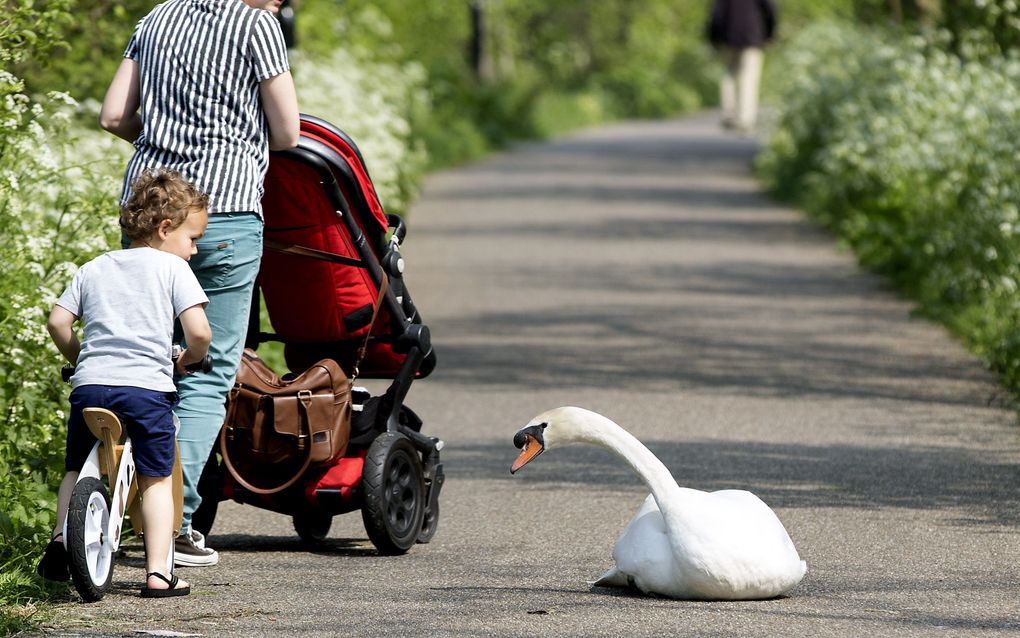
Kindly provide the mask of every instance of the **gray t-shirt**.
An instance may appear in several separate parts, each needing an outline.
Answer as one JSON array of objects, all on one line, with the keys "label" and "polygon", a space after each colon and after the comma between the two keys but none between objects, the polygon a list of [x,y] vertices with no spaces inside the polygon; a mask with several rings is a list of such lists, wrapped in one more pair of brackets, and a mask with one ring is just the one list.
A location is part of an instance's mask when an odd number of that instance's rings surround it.
[{"label": "gray t-shirt", "polygon": [[208,299],[186,261],[175,255],[147,247],[108,252],[83,265],[56,303],[81,319],[84,324],[82,346],[71,383],[73,387],[92,384],[136,387],[158,391],[175,391],[171,355],[174,320],[187,308],[208,303]]}]

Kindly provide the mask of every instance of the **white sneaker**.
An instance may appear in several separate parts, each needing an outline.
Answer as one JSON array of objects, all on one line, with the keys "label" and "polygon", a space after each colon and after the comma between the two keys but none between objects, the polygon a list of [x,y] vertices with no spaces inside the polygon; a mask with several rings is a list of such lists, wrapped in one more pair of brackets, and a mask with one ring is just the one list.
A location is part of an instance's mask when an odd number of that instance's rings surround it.
[{"label": "white sneaker", "polygon": [[219,554],[214,549],[205,547],[205,537],[196,530],[188,530],[175,539],[174,562],[176,566],[192,567],[211,566],[218,564]]}]

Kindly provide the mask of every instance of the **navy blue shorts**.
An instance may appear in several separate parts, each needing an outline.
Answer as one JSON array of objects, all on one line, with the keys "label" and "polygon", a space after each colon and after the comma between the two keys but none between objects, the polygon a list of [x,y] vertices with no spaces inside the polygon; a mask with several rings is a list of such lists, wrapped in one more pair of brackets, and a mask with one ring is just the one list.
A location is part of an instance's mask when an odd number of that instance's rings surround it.
[{"label": "navy blue shorts", "polygon": [[118,416],[131,439],[136,470],[139,475],[156,478],[171,476],[175,455],[175,430],[173,412],[179,402],[177,392],[164,392],[126,386],[84,385],[74,389],[70,396],[70,411],[65,460],[65,471],[80,471],[96,441],[83,419],[82,410],[87,407],[105,408]]}]

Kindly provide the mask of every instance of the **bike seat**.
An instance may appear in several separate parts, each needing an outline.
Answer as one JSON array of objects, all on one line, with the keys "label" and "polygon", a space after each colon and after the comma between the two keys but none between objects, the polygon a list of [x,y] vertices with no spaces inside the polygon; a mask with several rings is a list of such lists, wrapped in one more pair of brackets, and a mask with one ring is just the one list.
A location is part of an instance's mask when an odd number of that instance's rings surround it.
[{"label": "bike seat", "polygon": [[104,430],[108,430],[111,438],[113,442],[119,441],[122,434],[122,425],[117,416],[111,411],[101,408],[84,408],[82,412],[87,426],[94,436],[101,441],[106,440],[104,434]]}]

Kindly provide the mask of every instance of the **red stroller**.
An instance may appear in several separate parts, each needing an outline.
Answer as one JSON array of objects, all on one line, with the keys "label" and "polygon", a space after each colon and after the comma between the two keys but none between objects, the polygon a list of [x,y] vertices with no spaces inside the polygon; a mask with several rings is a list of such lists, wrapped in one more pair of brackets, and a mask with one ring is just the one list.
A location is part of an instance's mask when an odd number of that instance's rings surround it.
[{"label": "red stroller", "polygon": [[[264,195],[265,247],[246,346],[252,348],[269,341],[283,342],[287,366],[297,374],[324,357],[336,360],[349,376],[357,372],[358,378],[393,379],[380,397],[355,387],[351,439],[345,454],[330,467],[311,470],[290,487],[274,493],[243,487],[259,477],[240,477],[225,469],[215,449],[198,488],[204,501],[192,519],[194,527],[205,534],[211,527],[218,501],[228,499],[292,516],[296,532],[307,543],[323,540],[335,515],[361,509],[368,536],[381,554],[402,554],[415,544],[428,542],[436,531],[439,514],[438,497],[445,478],[440,460],[441,440],[420,433],[422,422],[403,402],[413,380],[429,375],[436,361],[428,333],[402,280],[404,262],[398,250],[407,230],[399,215],[384,214],[358,148],[346,134],[319,118],[302,115],[300,140],[297,148],[271,154]],[[275,334],[259,332],[259,293],[264,300]],[[385,273],[389,283],[373,324],[373,313]],[[356,354],[367,338],[367,349],[358,366]]]}]

